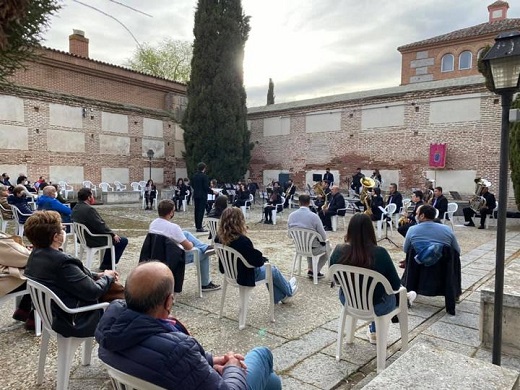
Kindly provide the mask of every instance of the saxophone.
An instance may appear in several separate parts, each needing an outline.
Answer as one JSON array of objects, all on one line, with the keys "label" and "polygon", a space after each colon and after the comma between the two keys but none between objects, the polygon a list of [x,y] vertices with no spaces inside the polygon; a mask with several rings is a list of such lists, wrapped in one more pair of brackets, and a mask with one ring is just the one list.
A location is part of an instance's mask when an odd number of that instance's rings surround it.
[{"label": "saxophone", "polygon": [[401,216],[398,221],[398,226],[402,226],[407,223],[408,223],[408,210],[412,204],[411,200],[407,200],[409,201],[404,202],[402,207]]}]

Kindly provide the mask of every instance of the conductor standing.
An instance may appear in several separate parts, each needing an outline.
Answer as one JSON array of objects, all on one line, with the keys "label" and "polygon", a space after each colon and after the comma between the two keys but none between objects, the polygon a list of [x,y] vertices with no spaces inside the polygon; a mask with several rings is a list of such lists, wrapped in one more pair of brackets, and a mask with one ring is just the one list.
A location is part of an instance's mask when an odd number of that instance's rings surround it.
[{"label": "conductor standing", "polygon": [[194,208],[194,214],[196,230],[198,232],[207,232],[202,225],[204,215],[207,199],[207,195],[213,193],[213,191],[209,185],[209,177],[205,174],[206,168],[206,163],[200,162],[197,166],[197,173],[194,174],[191,182],[193,190]]}]

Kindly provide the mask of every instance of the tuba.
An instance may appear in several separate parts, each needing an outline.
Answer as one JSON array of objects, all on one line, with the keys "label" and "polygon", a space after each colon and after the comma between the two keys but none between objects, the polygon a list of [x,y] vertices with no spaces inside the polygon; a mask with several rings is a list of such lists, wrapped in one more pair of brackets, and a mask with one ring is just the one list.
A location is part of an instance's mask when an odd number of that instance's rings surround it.
[{"label": "tuba", "polygon": [[470,208],[476,213],[478,213],[482,207],[486,206],[486,199],[481,195],[483,187],[490,187],[491,183],[485,179],[479,177],[473,180],[476,184],[475,191],[475,195],[469,200]]},{"label": "tuba", "polygon": [[424,204],[432,204],[434,195],[433,186],[434,180],[427,178],[425,178],[423,197]]},{"label": "tuba", "polygon": [[364,203],[364,205],[366,209],[364,213],[370,216],[372,215],[371,204],[372,200],[370,195],[368,192],[376,186],[376,183],[374,179],[366,177],[365,177],[360,180],[362,186],[362,190],[360,194],[360,200],[363,205]]}]

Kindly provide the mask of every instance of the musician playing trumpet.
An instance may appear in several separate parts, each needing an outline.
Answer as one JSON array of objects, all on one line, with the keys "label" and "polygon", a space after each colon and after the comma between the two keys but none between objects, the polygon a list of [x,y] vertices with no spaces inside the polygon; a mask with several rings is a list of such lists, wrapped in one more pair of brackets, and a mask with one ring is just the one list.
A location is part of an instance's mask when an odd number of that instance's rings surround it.
[{"label": "musician playing trumpet", "polygon": [[416,217],[418,208],[423,205],[423,191],[417,190],[413,192],[411,199],[414,204],[414,208],[413,212],[409,213],[406,222],[398,227],[398,232],[404,237],[406,237],[406,234],[409,228],[417,224]]},{"label": "musician playing trumpet", "polygon": [[464,226],[475,226],[472,217],[479,213],[481,217],[479,229],[485,229],[485,222],[487,215],[491,215],[496,206],[496,200],[494,195],[488,189],[491,184],[487,181],[478,179],[479,181],[475,180],[478,190],[476,195],[470,202],[470,206],[463,209],[464,218],[466,222]]}]

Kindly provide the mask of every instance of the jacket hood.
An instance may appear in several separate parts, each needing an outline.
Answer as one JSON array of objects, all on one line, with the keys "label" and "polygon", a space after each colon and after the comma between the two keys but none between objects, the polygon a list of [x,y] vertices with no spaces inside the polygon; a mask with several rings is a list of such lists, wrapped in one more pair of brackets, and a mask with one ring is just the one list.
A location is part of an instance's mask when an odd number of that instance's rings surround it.
[{"label": "jacket hood", "polygon": [[130,348],[148,338],[157,334],[172,332],[166,326],[156,319],[147,315],[128,309],[124,300],[116,300],[111,303],[100,320],[95,333],[95,337],[100,346],[112,352],[121,351]]}]

